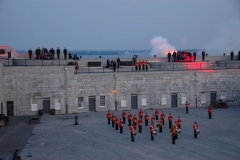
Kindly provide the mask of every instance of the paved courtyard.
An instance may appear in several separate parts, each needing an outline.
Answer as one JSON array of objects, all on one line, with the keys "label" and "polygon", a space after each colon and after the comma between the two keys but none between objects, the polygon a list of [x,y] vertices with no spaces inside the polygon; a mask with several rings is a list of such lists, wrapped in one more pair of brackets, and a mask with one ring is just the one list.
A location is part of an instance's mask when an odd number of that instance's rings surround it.
[{"label": "paved courtyard", "polygon": [[[149,127],[143,126],[143,132],[137,135],[134,143],[130,141],[129,127],[125,124],[122,134],[110,125],[107,125],[106,112],[92,112],[77,114],[65,115],[42,115],[41,124],[36,124],[29,125],[27,122],[28,117],[12,117],[8,126],[0,129],[1,138],[0,139],[0,158],[12,159],[12,154],[17,146],[20,150],[20,154],[23,159],[42,160],[69,160],[73,159],[90,160],[102,159],[107,160],[129,159],[133,160],[148,159],[175,159],[179,160],[196,159],[230,159],[228,160],[240,159],[240,106],[231,106],[227,109],[213,109],[213,119],[208,119],[207,108],[190,108],[187,115],[184,108],[159,109],[159,112],[164,111],[167,117],[171,112],[175,121],[179,115],[182,120],[182,131],[174,146],[171,142],[171,138],[166,119],[163,128],[163,133],[158,133],[155,137],[155,141],[151,141],[150,136]],[[193,130],[192,126],[194,121],[198,123],[201,133],[198,137],[198,139],[194,139]],[[80,125],[74,125],[74,117],[77,115]],[[143,110],[151,116],[155,110]],[[113,111],[116,115],[120,116],[123,111]],[[131,113],[137,115],[138,110],[131,110]],[[30,150],[31,158],[27,157],[29,154],[29,149],[27,144],[30,144]]]}]

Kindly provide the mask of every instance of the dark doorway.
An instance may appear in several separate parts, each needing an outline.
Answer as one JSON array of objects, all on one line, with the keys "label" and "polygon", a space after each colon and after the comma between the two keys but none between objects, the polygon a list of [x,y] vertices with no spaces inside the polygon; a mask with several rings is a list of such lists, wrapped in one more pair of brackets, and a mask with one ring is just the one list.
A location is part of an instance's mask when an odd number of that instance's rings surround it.
[{"label": "dark doorway", "polygon": [[210,95],[210,104],[213,105],[216,101],[217,95],[216,91],[212,91]]},{"label": "dark doorway", "polygon": [[178,98],[177,93],[172,93],[171,96],[171,107],[178,107],[178,102],[177,98],[177,96]]},{"label": "dark doorway", "polygon": [[50,98],[43,98],[43,113],[51,114],[50,113]]},{"label": "dark doorway", "polygon": [[138,109],[138,108],[137,105],[138,107],[137,99],[137,95],[131,95],[131,109]]},{"label": "dark doorway", "polygon": [[13,105],[13,101],[7,101],[7,116],[14,116],[14,110]]},{"label": "dark doorway", "polygon": [[89,99],[89,111],[96,111],[96,100],[95,96],[90,96]]}]

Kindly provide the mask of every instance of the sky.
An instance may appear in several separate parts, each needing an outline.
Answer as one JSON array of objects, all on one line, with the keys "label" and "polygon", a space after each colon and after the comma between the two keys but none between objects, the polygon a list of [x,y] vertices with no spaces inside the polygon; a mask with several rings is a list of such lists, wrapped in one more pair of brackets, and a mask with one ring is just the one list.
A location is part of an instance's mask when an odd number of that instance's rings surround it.
[{"label": "sky", "polygon": [[0,45],[9,45],[18,50],[28,50],[29,48],[44,47],[50,48],[51,47],[63,49],[65,47],[72,50],[127,50],[148,49],[152,48],[151,42],[155,39],[164,38],[168,44],[175,47],[175,49],[203,49],[214,54],[230,53],[231,49],[237,52],[240,50],[240,0],[0,0]]}]

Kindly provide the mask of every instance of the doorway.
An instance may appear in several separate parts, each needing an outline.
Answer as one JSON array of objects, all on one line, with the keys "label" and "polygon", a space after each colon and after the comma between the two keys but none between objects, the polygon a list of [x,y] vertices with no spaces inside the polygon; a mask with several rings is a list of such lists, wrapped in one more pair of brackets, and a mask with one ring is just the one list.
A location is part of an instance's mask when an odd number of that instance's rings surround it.
[{"label": "doorway", "polygon": [[212,105],[216,102],[217,96],[217,95],[216,91],[211,91],[210,98],[210,105]]},{"label": "doorway", "polygon": [[178,101],[177,97],[178,99],[177,93],[172,93],[171,96],[171,107],[173,108],[178,107]]},{"label": "doorway", "polygon": [[43,98],[43,113],[51,114],[50,113],[50,98]]},{"label": "doorway", "polygon": [[89,111],[96,111],[96,100],[95,96],[89,96]]},{"label": "doorway", "polygon": [[131,109],[138,109],[138,108],[137,105],[138,107],[137,99],[137,95],[132,94],[131,97]]},{"label": "doorway", "polygon": [[7,116],[14,116],[14,106],[13,108],[14,104],[13,101],[7,101]]}]

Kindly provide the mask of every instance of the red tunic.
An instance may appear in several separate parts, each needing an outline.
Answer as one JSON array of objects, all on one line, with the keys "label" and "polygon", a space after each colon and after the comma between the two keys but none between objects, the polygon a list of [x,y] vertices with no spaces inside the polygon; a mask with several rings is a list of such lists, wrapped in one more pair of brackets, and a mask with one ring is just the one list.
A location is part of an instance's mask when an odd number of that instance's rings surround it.
[{"label": "red tunic", "polygon": [[119,118],[115,118],[115,124],[119,124]]},{"label": "red tunic", "polygon": [[194,130],[196,131],[198,128],[198,124],[194,124],[193,127]]},{"label": "red tunic", "polygon": [[142,126],[142,119],[139,119],[138,122],[138,126]]},{"label": "red tunic", "polygon": [[186,103],[186,108],[190,107],[189,106],[189,103]]},{"label": "red tunic", "polygon": [[165,119],[165,114],[163,112],[161,115],[162,120],[163,119]]},{"label": "red tunic", "polygon": [[156,121],[155,120],[155,116],[152,116],[151,121],[152,122]]},{"label": "red tunic", "polygon": [[124,124],[125,123],[121,120],[120,119],[119,126],[121,128],[123,128]]},{"label": "red tunic", "polygon": [[173,117],[171,116],[173,115],[169,115],[168,117],[168,121],[171,122],[172,122]]},{"label": "red tunic", "polygon": [[111,118],[111,112],[107,112],[107,118]]},{"label": "red tunic", "polygon": [[208,113],[212,113],[212,107],[209,107],[208,109]]},{"label": "red tunic", "polygon": [[115,115],[113,114],[111,118],[112,121],[115,121]]},{"label": "red tunic", "polygon": [[131,120],[132,118],[132,114],[130,112],[128,115],[128,120]]},{"label": "red tunic", "polygon": [[126,118],[126,112],[124,110],[122,113],[122,118]]},{"label": "red tunic", "polygon": [[133,123],[137,123],[137,117],[135,115],[132,120],[133,120]]},{"label": "red tunic", "polygon": [[141,109],[138,113],[139,117],[143,115],[143,111]]},{"label": "red tunic", "polygon": [[155,112],[155,116],[158,116],[159,115],[159,111],[157,109]]},{"label": "red tunic", "polygon": [[145,114],[144,118],[146,119],[144,120],[148,120],[149,118],[148,114]]},{"label": "red tunic", "polygon": [[155,130],[154,126],[150,126],[150,131],[152,134],[153,130],[154,132]]},{"label": "red tunic", "polygon": [[135,131],[136,129],[136,127],[134,126],[130,126],[130,131],[131,133]]}]

